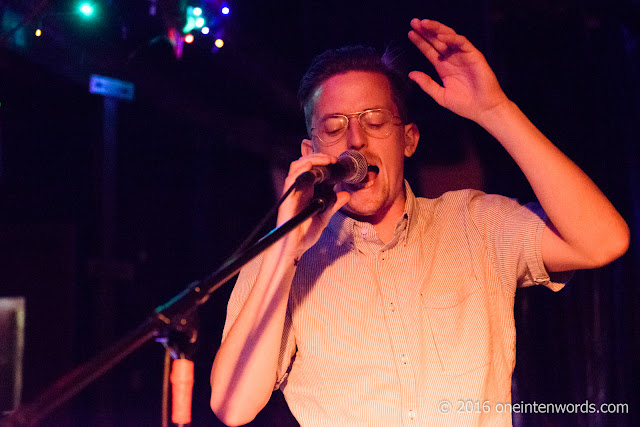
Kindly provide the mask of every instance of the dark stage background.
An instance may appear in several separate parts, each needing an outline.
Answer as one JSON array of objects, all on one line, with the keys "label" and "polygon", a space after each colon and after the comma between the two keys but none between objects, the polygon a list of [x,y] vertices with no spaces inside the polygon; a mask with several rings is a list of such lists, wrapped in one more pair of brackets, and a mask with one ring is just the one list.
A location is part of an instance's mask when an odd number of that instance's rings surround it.
[{"label": "dark stage background", "polygon": [[[27,312],[23,402],[30,402],[51,382],[137,326],[157,306],[218,267],[274,203],[274,185],[297,155],[306,130],[295,97],[298,81],[312,57],[327,48],[362,42],[396,50],[408,69],[432,70],[405,38],[412,16],[438,19],[465,35],[484,52],[507,93],[545,134],[593,178],[626,219],[632,230],[631,248],[623,258],[601,269],[579,272],[561,293],[532,288],[519,291],[516,298],[517,356],[513,393],[513,403],[627,403],[628,414],[514,414],[514,425],[640,425],[639,251],[640,225],[640,113],[640,4],[637,0],[415,1],[227,1],[232,13],[223,21],[225,47],[215,51],[209,38],[199,35],[178,60],[166,36],[169,27],[180,27],[185,2],[176,0],[143,1],[103,0],[100,18],[89,24],[64,13],[76,6],[73,1],[0,2],[0,296],[25,296]],[[534,197],[523,176],[502,148],[478,127],[441,110],[430,98],[415,92],[412,103],[422,136],[417,155],[408,163],[408,175],[416,193],[431,197],[449,189],[474,187],[531,202]],[[163,347],[150,342],[47,418],[45,425],[159,425]],[[193,425],[212,425],[216,421],[209,408],[208,372],[220,339],[230,287],[228,283],[200,311],[200,340],[196,354]],[[90,74],[99,74],[135,83],[135,100],[119,102],[109,128],[115,132],[117,157],[111,162],[103,157],[105,99],[88,91]],[[114,190],[102,191],[103,171],[114,169]],[[199,2],[212,10],[222,2],[211,0]],[[105,199],[109,221],[102,218]],[[41,25],[42,37],[32,34]]]}]

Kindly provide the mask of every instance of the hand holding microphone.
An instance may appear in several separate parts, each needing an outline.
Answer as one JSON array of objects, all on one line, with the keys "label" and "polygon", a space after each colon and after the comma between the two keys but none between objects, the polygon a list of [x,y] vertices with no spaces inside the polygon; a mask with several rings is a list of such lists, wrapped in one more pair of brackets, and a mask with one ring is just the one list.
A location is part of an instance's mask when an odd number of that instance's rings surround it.
[{"label": "hand holding microphone", "polygon": [[[326,200],[326,208],[313,216],[289,233],[289,238],[283,240],[283,246],[280,250],[284,256],[298,259],[307,249],[315,244],[332,216],[350,200],[350,194],[345,191],[333,192],[333,186],[339,182],[356,183],[363,182],[367,178],[368,165],[366,159],[362,153],[351,149],[339,155],[336,163],[323,165],[313,165],[307,171],[309,159],[304,157],[294,161],[291,165],[288,176],[285,181],[285,191],[282,197],[277,219],[277,225],[281,226],[303,210],[312,199],[312,195],[320,196]],[[312,155],[318,158],[319,163],[326,162],[331,156],[320,153]],[[298,172],[303,168],[304,172]]]},{"label": "hand holding microphone", "polygon": [[340,182],[352,184],[359,183],[365,180],[367,176],[368,166],[365,156],[358,151],[352,150],[348,150],[339,155],[337,163],[322,166],[320,165],[313,166],[309,171],[303,173],[297,177],[294,185],[297,187],[324,183],[329,184],[336,184]]}]

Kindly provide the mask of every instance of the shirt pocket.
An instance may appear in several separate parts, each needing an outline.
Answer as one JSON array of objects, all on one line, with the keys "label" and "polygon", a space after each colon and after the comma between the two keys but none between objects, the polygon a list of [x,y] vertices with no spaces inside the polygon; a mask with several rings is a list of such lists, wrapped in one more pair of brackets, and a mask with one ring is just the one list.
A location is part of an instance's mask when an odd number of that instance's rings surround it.
[{"label": "shirt pocket", "polygon": [[427,321],[425,327],[427,333],[431,333],[441,366],[445,374],[454,376],[463,375],[490,363],[490,327],[486,301],[480,285],[475,278],[470,278],[453,292],[432,296],[427,293],[422,294],[423,307]]}]

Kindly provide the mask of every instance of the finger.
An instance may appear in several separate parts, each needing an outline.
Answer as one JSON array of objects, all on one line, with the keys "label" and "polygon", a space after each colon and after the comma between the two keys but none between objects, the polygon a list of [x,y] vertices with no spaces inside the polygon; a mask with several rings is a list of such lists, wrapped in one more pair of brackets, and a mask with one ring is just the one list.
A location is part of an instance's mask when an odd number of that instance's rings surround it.
[{"label": "finger", "polygon": [[415,19],[411,21],[411,28],[436,49],[441,55],[447,48],[447,44],[440,40],[440,36],[447,35],[456,35],[455,31],[443,25],[436,21]]},{"label": "finger", "polygon": [[455,34],[443,34],[438,36],[438,40],[439,40],[447,45],[450,50],[454,45],[458,51],[469,52],[474,49],[474,46],[469,42],[467,38],[461,35]]},{"label": "finger", "polygon": [[326,164],[337,161],[337,157],[327,153],[319,152],[314,152],[314,153],[301,157],[297,160],[292,163],[299,161],[309,161],[313,164]]},{"label": "finger", "polygon": [[422,72],[417,71],[413,71],[409,74],[409,78],[418,84],[422,89],[425,92],[435,100],[438,104],[442,105],[444,98],[444,88],[434,81],[431,77],[426,74]]},{"label": "finger", "polygon": [[[284,185],[282,189],[282,194],[284,194],[291,189],[292,186],[294,186],[297,179],[300,175],[310,170],[313,166],[312,162],[307,159],[300,159],[295,161],[290,164],[289,172],[284,181]],[[300,191],[300,188],[296,188],[297,191]]]},{"label": "finger", "polygon": [[[426,55],[428,59],[436,58],[442,54],[447,48],[447,44],[440,41],[437,34],[433,33],[421,33],[413,30],[409,32],[409,37],[412,42]],[[431,52],[432,49],[435,52]]]},{"label": "finger", "polygon": [[284,181],[283,194],[293,186],[296,185],[296,190],[301,191],[300,185],[296,184],[298,178],[302,174],[311,170],[315,166],[322,166],[338,162],[337,161],[337,157],[324,153],[315,153],[310,155],[304,156],[291,163],[288,174]]},{"label": "finger", "polygon": [[425,55],[425,56],[432,64],[436,63],[441,55],[441,53],[430,43],[419,34],[413,30],[408,33],[409,40]]},{"label": "finger", "polygon": [[327,223],[334,214],[351,200],[351,195],[345,191],[341,191],[336,193],[337,198],[335,203],[331,207],[320,214],[321,219],[323,223]]},{"label": "finger", "polygon": [[439,34],[456,34],[456,32],[451,28],[435,20],[423,19],[422,20],[414,18],[411,22],[412,28],[419,32],[425,32]]},{"label": "finger", "polygon": [[301,174],[310,170],[313,166],[312,162],[308,159],[302,159],[302,158],[295,161],[290,164],[288,173],[285,179],[285,183],[283,191],[287,191],[287,190],[295,181],[297,177]]},{"label": "finger", "polygon": [[[441,61],[446,59],[457,52],[469,52],[476,50],[472,43],[465,37],[458,34],[450,28],[436,21],[425,20],[421,21],[414,19],[412,22],[412,26],[419,37],[422,38],[438,52],[437,59]],[[431,51],[431,55],[426,57],[433,62],[433,59],[437,57]]]},{"label": "finger", "polygon": [[294,161],[290,164],[288,176],[296,176],[302,173],[311,169],[315,165],[326,165],[337,162],[337,157],[324,153],[315,153],[310,155],[302,157]]}]

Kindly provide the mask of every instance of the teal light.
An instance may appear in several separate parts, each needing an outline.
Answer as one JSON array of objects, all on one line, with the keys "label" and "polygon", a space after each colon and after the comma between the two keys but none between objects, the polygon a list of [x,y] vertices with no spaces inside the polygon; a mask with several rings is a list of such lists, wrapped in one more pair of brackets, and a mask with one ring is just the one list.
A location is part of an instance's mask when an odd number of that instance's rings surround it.
[{"label": "teal light", "polygon": [[84,16],[88,17],[92,16],[95,10],[94,6],[91,3],[85,2],[79,6],[79,10]]},{"label": "teal light", "polygon": [[184,34],[186,34],[197,28],[199,29],[204,27],[206,24],[205,18],[203,16],[203,10],[199,7],[188,6],[186,9],[186,18],[185,25],[182,30]]}]

